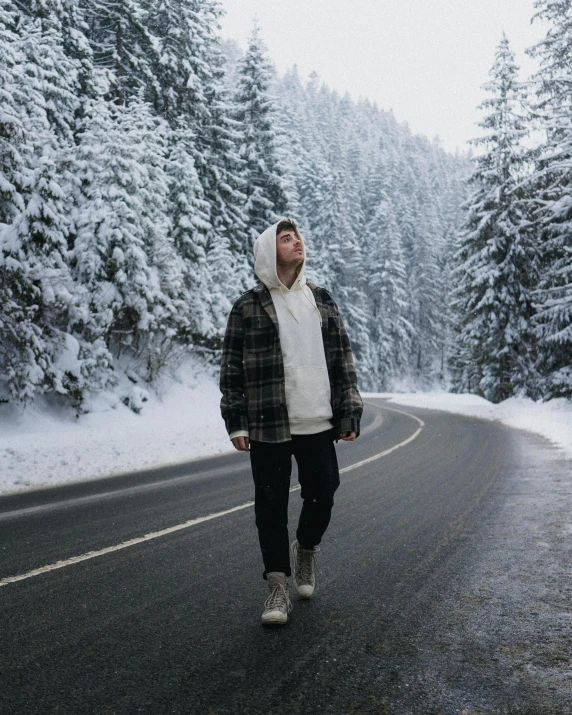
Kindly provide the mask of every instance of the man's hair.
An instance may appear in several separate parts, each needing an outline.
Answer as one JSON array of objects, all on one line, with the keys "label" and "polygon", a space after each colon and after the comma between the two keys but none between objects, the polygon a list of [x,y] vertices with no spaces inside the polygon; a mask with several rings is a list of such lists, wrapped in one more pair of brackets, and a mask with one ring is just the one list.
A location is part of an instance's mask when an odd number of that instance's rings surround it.
[{"label": "man's hair", "polygon": [[278,223],[276,231],[277,236],[283,231],[293,231],[300,240],[301,238],[300,233],[299,233],[297,225],[295,221],[291,219],[283,219]]}]

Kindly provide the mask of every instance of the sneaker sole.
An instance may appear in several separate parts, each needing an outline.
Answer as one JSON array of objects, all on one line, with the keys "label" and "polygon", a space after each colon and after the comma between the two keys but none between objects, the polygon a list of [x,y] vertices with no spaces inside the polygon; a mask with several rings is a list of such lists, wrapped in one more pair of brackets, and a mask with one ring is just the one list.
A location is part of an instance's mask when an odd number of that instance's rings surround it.
[{"label": "sneaker sole", "polygon": [[279,616],[268,618],[262,618],[262,625],[281,625],[287,623],[289,617]]}]

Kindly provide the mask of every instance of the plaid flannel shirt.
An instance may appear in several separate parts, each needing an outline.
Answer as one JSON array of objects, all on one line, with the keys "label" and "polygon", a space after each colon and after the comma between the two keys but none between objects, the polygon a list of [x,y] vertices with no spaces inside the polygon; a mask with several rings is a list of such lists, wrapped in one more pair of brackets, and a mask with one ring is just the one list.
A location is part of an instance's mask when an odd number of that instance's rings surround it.
[{"label": "plaid flannel shirt", "polygon": [[[230,313],[223,345],[220,377],[221,411],[228,433],[247,429],[251,440],[270,442],[283,442],[291,439],[286,402],[284,368],[278,330],[278,321],[270,291],[262,282],[243,294],[235,303]],[[331,389],[332,422],[338,436],[343,432],[355,432],[359,435],[363,403],[357,388],[357,382],[350,342],[337,306],[327,290],[309,282],[308,286],[313,292],[317,307],[322,317],[322,335]]]}]

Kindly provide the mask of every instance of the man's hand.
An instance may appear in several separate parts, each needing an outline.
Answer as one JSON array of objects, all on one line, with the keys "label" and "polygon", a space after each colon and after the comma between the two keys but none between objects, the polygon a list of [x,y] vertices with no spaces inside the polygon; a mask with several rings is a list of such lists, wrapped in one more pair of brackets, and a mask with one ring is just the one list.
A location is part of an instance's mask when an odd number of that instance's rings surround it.
[{"label": "man's hand", "polygon": [[235,448],[239,451],[249,451],[249,437],[239,436],[241,437],[236,437],[231,440]]},{"label": "man's hand", "polygon": [[356,432],[343,432],[340,434],[340,438],[345,441],[354,441],[357,437],[357,436]]}]

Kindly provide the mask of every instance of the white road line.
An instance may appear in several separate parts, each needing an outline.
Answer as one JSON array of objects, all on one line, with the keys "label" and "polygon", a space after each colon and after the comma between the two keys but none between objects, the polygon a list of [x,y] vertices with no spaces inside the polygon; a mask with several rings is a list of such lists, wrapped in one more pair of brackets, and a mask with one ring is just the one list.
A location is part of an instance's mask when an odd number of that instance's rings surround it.
[{"label": "white road line", "polygon": [[79,556],[73,557],[50,564],[17,576],[7,577],[0,580],[0,586],[31,578],[35,576],[107,554],[131,547],[141,543],[155,539],[228,514],[253,506],[255,502],[251,501],[227,510],[201,517],[199,517],[177,525],[120,543],[120,544],[108,547],[95,551],[88,552]]},{"label": "white road line", "polygon": [[[211,520],[248,508],[255,504],[252,500],[241,505],[222,511],[193,519],[174,526],[123,542],[119,544],[66,559],[32,570],[23,574],[0,579],[0,587],[28,579],[46,573],[131,547],[193,526]],[[378,408],[400,413],[412,418],[421,425],[414,434],[402,442],[382,452],[341,469],[339,473],[344,473],[374,461],[412,442],[421,433],[425,423],[417,417],[404,411],[378,405],[369,401],[366,403]],[[289,490],[292,492],[300,489],[300,485],[296,485]]]},{"label": "white road line", "polygon": [[340,474],[367,464],[387,455],[411,442],[419,436],[425,424],[420,418],[405,411],[378,405],[374,403],[364,400],[365,403],[383,409],[403,414],[417,421],[421,425],[414,434],[402,442],[382,452],[351,465],[340,470]]},{"label": "white road line", "polygon": [[414,440],[421,432],[423,428],[421,426],[413,435],[406,440],[380,453],[344,468],[340,469],[340,474],[357,468],[366,464],[374,461],[382,457],[387,455],[396,450],[404,446]]},{"label": "white road line", "polygon": [[376,407],[380,409],[399,413],[407,416],[413,419],[418,422],[421,427],[425,426],[425,422],[418,417],[406,411],[390,407],[389,408],[386,404],[382,405],[378,405],[377,403],[371,402],[368,400],[363,400],[363,402],[372,406]]}]

